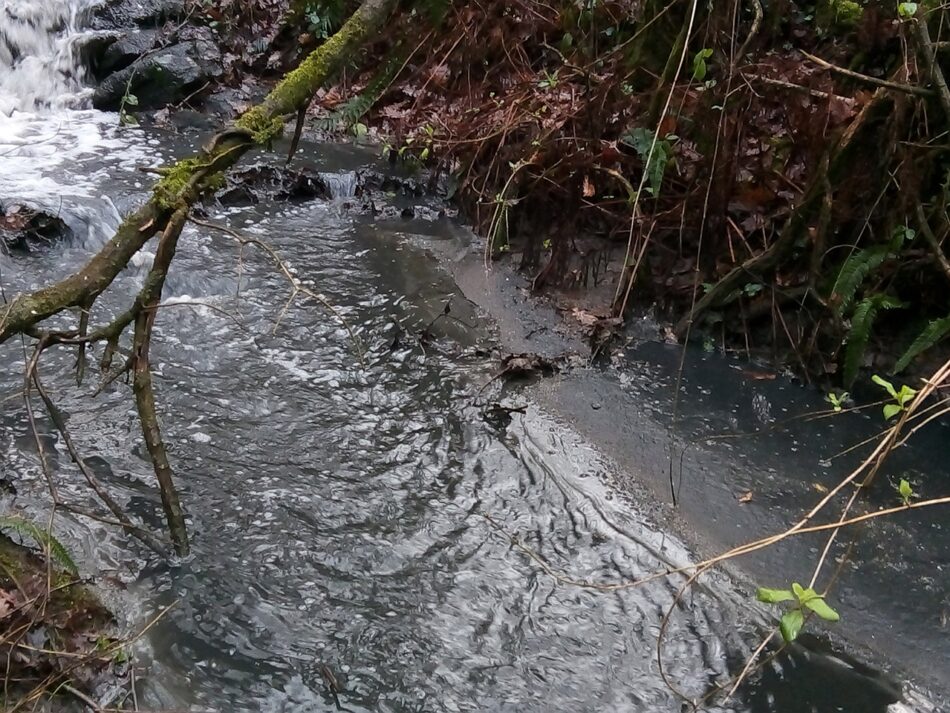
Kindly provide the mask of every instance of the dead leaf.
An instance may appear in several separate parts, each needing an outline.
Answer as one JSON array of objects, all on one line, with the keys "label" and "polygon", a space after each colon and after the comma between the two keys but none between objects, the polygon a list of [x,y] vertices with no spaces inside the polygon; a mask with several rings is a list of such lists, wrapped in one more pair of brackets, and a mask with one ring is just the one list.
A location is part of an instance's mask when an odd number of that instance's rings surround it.
[{"label": "dead leaf", "polygon": [[601,318],[596,315],[576,307],[571,310],[572,317],[578,321],[583,327],[590,327],[599,322]]},{"label": "dead leaf", "polygon": [[753,495],[752,491],[748,491],[737,498],[738,503],[742,504],[749,503],[753,499]]},{"label": "dead leaf", "polygon": [[741,372],[743,376],[751,380],[764,381],[769,381],[777,379],[777,374],[773,372],[768,372],[749,369],[743,369]]},{"label": "dead leaf", "polygon": [[829,492],[828,488],[825,486],[819,483],[815,483],[814,482],[813,487],[817,492],[824,494],[828,492]]},{"label": "dead leaf", "polygon": [[588,198],[595,196],[595,188],[589,177],[585,175],[583,181],[582,193],[583,197]]}]

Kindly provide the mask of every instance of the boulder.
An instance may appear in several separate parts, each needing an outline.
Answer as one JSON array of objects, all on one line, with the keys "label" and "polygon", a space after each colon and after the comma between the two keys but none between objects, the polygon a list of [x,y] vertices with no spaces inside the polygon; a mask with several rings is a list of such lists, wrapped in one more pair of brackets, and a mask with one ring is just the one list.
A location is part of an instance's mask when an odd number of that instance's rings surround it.
[{"label": "boulder", "polygon": [[131,109],[157,109],[179,101],[222,73],[220,52],[214,42],[206,38],[197,38],[166,47],[141,56],[126,67],[106,77],[95,90],[92,101],[96,108],[104,110],[118,110],[127,91],[137,99]]},{"label": "boulder", "polygon": [[92,10],[89,25],[93,30],[125,30],[135,27],[147,27],[156,28],[171,20],[179,19],[185,15],[185,0],[107,0]]},{"label": "boulder", "polygon": [[94,68],[95,75],[101,78],[127,67],[157,45],[160,34],[159,29],[136,29],[120,36],[106,48],[99,56]]}]

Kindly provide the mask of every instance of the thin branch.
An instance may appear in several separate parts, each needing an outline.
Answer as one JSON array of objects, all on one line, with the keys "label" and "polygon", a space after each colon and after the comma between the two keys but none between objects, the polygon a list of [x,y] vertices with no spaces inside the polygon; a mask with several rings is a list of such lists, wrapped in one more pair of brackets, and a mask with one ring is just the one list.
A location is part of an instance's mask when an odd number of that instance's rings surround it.
[{"label": "thin branch", "polygon": [[933,96],[934,93],[930,90],[920,87],[884,79],[880,79],[838,66],[802,50],[802,55],[822,67],[844,76],[872,85],[886,88],[905,93],[920,96]]}]

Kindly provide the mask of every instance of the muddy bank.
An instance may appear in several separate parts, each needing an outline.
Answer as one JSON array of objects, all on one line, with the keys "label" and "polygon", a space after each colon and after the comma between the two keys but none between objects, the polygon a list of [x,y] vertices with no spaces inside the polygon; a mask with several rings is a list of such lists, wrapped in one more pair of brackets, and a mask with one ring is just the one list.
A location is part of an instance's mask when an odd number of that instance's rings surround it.
[{"label": "muddy bank", "polygon": [[[646,317],[627,329],[627,348],[607,365],[570,368],[508,393],[506,402],[538,409],[551,415],[612,463],[604,478],[634,503],[652,503],[653,517],[708,556],[788,527],[855,466],[866,448],[842,456],[838,453],[877,433],[883,425],[879,409],[815,420],[807,415],[827,411],[821,394],[780,373],[716,353],[663,343],[661,326]],[[933,508],[878,521],[859,531],[829,598],[843,616],[836,626],[809,625],[810,634],[795,645],[792,655],[823,659],[894,693],[910,680],[928,690],[934,701],[950,703],[945,663],[950,657],[947,617],[950,612],[950,542],[945,526],[945,511]],[[430,246],[467,298],[489,317],[504,350],[556,356],[590,354],[587,331],[553,302],[532,295],[525,277],[501,264],[486,270],[479,248],[470,246],[467,232],[460,229],[456,241]],[[890,457],[887,470],[868,493],[867,510],[894,505],[894,478],[907,476],[929,496],[939,496],[948,425],[935,424],[916,435],[913,444]],[[746,584],[750,606],[755,586],[782,586],[809,578],[825,539],[811,534],[730,563],[726,569]],[[912,710],[936,710],[914,699],[913,686],[905,687]],[[681,359],[684,365],[680,400],[673,400]],[[831,553],[840,559],[850,543],[846,537]]]},{"label": "muddy bank", "polygon": [[115,639],[116,630],[113,616],[90,586],[80,580],[71,557],[58,541],[49,537],[42,528],[22,518],[3,516],[0,528],[25,540],[36,540],[51,552],[51,561],[5,535],[0,534],[0,656],[4,660],[4,689],[0,697],[4,711],[25,709],[82,710],[92,696],[102,701],[114,701],[121,692],[119,681],[127,678],[126,655],[122,644]]}]

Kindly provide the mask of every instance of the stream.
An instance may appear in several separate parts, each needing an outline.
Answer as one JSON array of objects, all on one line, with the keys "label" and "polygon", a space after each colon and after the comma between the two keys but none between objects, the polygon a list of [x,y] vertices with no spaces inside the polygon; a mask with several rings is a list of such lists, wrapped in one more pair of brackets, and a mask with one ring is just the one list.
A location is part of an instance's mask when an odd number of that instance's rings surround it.
[{"label": "stream", "polygon": [[[560,584],[505,535],[572,577],[608,582],[629,581],[700,559],[690,529],[674,523],[648,488],[617,474],[644,471],[648,463],[595,436],[615,411],[600,406],[621,393],[644,424],[637,434],[668,432],[669,403],[653,398],[658,383],[669,384],[670,353],[649,345],[629,357],[626,370],[644,369],[638,377],[596,368],[536,389],[508,390],[490,381],[498,365],[487,353],[505,341],[494,318],[468,298],[436,255],[464,253],[471,235],[449,218],[374,217],[351,195],[359,171],[388,171],[372,148],[303,142],[297,162],[325,175],[335,194],[331,200],[277,201],[210,210],[210,219],[269,243],[302,281],[333,305],[333,313],[303,294],[288,305],[289,283],[265,253],[239,249],[229,235],[193,224],[186,226],[156,322],[152,354],[160,416],[189,521],[193,553],[180,563],[161,561],[105,524],[60,514],[55,529],[90,578],[100,582],[127,631],[148,630],[132,647],[141,675],[136,699],[143,710],[238,711],[687,711],[659,673],[656,650],[661,621],[683,581],[673,576],[606,593]],[[123,215],[143,200],[154,176],[146,172],[198,147],[205,136],[119,126],[118,116],[83,108],[88,94],[74,48],[83,3],[63,0],[2,0],[0,61],[0,199],[43,209],[64,219],[73,237],[46,250],[0,255],[3,299],[71,273],[110,238]],[[946,631],[938,623],[912,630],[932,668],[880,658],[871,663],[822,629],[771,662],[728,700],[717,698],[707,710],[758,713],[946,711]],[[95,360],[82,387],[73,378],[74,353],[55,348],[44,355],[40,372],[88,463],[130,513],[159,532],[164,524],[129,387],[119,381],[98,393]],[[664,634],[664,672],[682,693],[695,698],[739,672],[775,617],[751,599],[747,581],[715,572],[676,605]],[[12,339],[0,348],[0,471],[18,490],[0,498],[0,508],[44,517],[46,485],[21,399],[24,346]],[[50,421],[38,413],[38,427],[63,497],[94,506]],[[155,245],[148,245],[97,304],[96,323],[127,305],[143,283]],[[685,418],[719,418],[709,393],[733,367],[725,362],[699,368],[696,402]],[[502,398],[523,407],[504,421],[486,417],[485,405]],[[936,591],[946,592],[947,531],[936,553]],[[918,581],[928,561],[922,554],[904,574]],[[790,459],[752,450],[777,470]],[[936,536],[939,514],[919,525]],[[339,683],[338,701],[326,687],[328,674]],[[706,463],[713,470],[735,467],[728,459]],[[861,429],[837,434],[847,444]],[[359,350],[341,320],[359,334]],[[407,197],[381,196],[402,206]],[[686,517],[704,508],[694,500]]]}]

